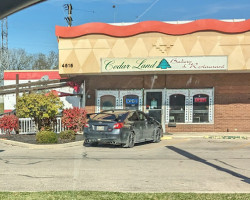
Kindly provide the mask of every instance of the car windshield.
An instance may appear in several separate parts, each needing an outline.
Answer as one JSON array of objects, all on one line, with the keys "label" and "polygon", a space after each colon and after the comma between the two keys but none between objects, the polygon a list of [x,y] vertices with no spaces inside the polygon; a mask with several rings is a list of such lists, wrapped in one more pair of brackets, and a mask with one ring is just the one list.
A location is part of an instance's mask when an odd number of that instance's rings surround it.
[{"label": "car windshield", "polygon": [[121,122],[125,120],[128,114],[128,112],[124,113],[125,112],[121,113],[104,113],[106,112],[95,115],[92,119],[93,120],[99,120],[97,121],[101,120],[112,121],[116,121]]}]

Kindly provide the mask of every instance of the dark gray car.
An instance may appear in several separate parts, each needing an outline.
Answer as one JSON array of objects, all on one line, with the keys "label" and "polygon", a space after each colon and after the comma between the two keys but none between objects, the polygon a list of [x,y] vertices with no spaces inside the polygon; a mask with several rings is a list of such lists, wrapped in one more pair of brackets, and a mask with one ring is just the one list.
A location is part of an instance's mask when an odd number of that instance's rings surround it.
[{"label": "dark gray car", "polygon": [[98,113],[88,114],[89,121],[85,124],[84,129],[84,144],[96,145],[99,143],[103,143],[119,145],[126,147],[132,148],[135,143],[146,142],[144,141],[160,142],[163,133],[161,124],[159,122],[140,111],[134,110],[110,110]]}]

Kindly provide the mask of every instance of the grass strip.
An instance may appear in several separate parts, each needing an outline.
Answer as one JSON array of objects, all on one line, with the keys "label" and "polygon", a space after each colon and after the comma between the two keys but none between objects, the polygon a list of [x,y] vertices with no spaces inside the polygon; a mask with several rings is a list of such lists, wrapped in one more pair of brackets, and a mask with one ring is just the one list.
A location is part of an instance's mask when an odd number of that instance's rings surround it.
[{"label": "grass strip", "polygon": [[44,199],[49,200],[97,200],[95,199],[102,200],[131,200],[129,199],[138,200],[250,200],[250,193],[235,193],[231,194],[209,193],[133,193],[111,192],[106,192],[84,191],[54,191],[52,192],[0,192],[0,199],[3,200],[44,200]]}]

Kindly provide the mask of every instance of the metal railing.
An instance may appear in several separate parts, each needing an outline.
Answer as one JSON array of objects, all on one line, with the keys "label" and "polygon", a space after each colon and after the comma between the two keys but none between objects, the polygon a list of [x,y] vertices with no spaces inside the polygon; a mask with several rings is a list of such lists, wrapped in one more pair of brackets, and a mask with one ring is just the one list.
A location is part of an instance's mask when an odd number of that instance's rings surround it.
[{"label": "metal railing", "polygon": [[60,133],[60,132],[65,130],[63,126],[62,125],[61,117],[57,117],[57,121],[54,127],[54,132],[59,133]]},{"label": "metal railing", "polygon": [[[30,118],[19,118],[19,134],[35,134],[37,132],[37,128],[36,128],[34,120],[33,120]],[[64,130],[64,129],[61,122],[61,117],[57,117],[57,121],[53,128],[54,132],[59,133]],[[6,131],[2,129],[0,129],[0,134],[6,134]],[[13,129],[10,134],[14,134],[16,133]]]},{"label": "metal railing", "polygon": [[36,129],[35,122],[30,118],[19,118],[19,134],[32,134],[36,133]]}]

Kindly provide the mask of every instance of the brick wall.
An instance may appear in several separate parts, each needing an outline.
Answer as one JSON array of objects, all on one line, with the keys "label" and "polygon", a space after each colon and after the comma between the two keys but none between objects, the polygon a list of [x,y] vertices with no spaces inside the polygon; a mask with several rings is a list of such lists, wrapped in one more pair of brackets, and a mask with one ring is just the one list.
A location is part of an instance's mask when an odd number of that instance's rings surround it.
[{"label": "brick wall", "polygon": [[166,130],[170,132],[227,132],[227,131],[231,132],[238,131],[236,132],[250,131],[250,74],[245,73],[245,74],[184,74],[170,74],[153,76],[154,75],[120,76],[110,76],[106,75],[102,76],[87,76],[81,77],[82,80],[86,80],[86,93],[91,97],[86,99],[86,103],[88,112],[95,112],[95,91],[98,90],[117,89],[121,90],[126,89],[161,89],[165,88],[170,89],[187,89],[214,88],[214,124],[177,124],[176,127],[166,127]]}]

